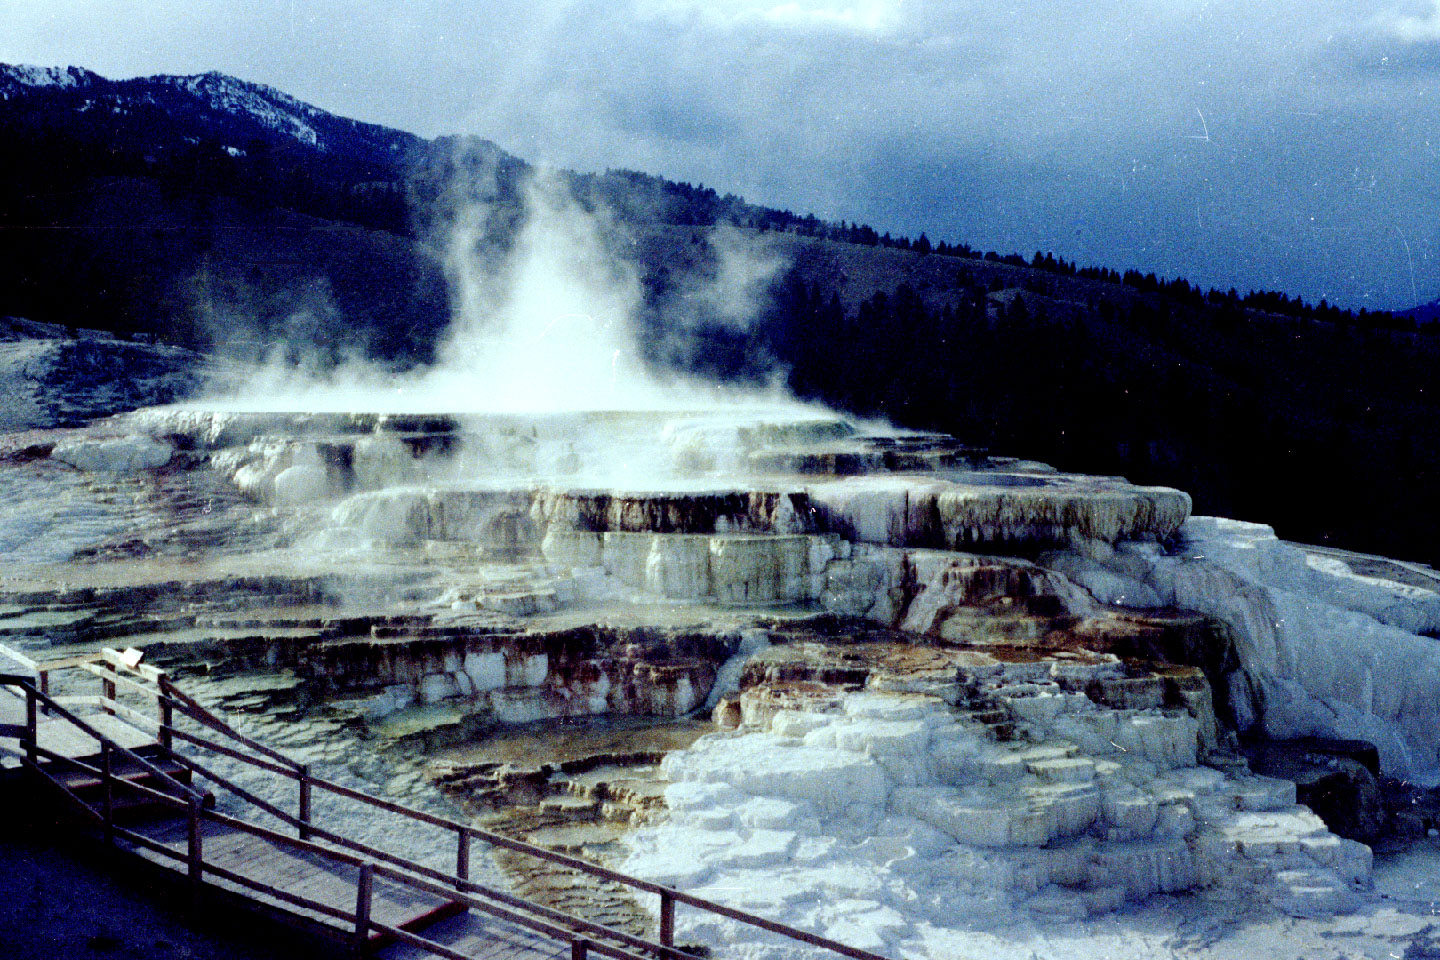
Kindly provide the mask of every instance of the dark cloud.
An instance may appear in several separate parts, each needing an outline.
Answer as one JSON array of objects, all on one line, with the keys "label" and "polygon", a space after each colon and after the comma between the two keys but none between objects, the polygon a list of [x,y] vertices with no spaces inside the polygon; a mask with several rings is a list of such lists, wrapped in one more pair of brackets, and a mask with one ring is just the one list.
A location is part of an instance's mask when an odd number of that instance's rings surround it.
[{"label": "dark cloud", "polygon": [[825,216],[872,222],[877,228],[1027,252],[1041,248],[1084,261],[1162,271],[1225,287],[1270,286],[1351,305],[1394,306],[1440,294],[1433,252],[1440,248],[1440,113],[1440,6],[1432,2],[1225,0],[1057,0],[1024,3],[965,0],[633,0],[627,3],[416,0],[400,6],[368,0],[11,0],[0,60],[80,64],[110,75],[217,69],[273,84],[332,110],[433,135],[460,132],[483,135],[530,159],[587,169],[637,167]]}]

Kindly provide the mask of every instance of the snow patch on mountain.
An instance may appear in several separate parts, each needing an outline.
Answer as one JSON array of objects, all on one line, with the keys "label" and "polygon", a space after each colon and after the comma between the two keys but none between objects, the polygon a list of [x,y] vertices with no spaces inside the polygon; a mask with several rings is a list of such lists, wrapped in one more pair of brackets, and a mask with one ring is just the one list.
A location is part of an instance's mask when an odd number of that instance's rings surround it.
[{"label": "snow patch on mountain", "polygon": [[139,107],[163,110],[182,131],[198,129],[207,136],[235,145],[263,131],[327,154],[387,160],[422,142],[415,135],[335,115],[270,86],[215,72],[187,76],[159,75],[114,81],[79,67],[42,67],[0,64],[0,101],[21,101],[32,96],[48,96],[37,105],[42,109],[84,113],[99,109],[123,117]]},{"label": "snow patch on mountain", "polygon": [[194,96],[212,109],[229,114],[244,114],[266,127],[323,151],[327,149],[316,130],[307,120],[328,115],[323,111],[302,102],[274,88],[241,80],[215,72],[194,76],[157,76],[149,78],[151,82],[181,90]]},{"label": "snow patch on mountain", "polygon": [[80,88],[92,86],[103,78],[79,67],[41,67],[29,65],[12,65],[0,64],[0,98],[8,99],[10,95],[24,88]]}]

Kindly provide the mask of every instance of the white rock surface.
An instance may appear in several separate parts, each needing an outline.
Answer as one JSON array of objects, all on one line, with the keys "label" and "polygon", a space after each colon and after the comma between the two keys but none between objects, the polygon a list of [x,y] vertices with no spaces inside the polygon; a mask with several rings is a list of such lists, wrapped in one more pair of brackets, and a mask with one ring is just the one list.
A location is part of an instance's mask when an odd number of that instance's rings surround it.
[{"label": "white rock surface", "polygon": [[[1194,766],[1199,732],[1193,718],[1150,710],[1107,710],[1083,698],[1064,698],[1046,718],[1023,721],[1020,739],[999,743],[983,724],[958,719],[937,697],[845,694],[838,707],[816,713],[786,709],[770,716],[766,728],[713,734],[666,758],[668,819],[636,832],[623,870],[890,956],[940,959],[975,931],[1005,929],[1018,921],[1051,924],[1096,917],[1159,894],[1204,889],[1297,916],[1331,915],[1358,905],[1370,880],[1369,848],[1331,835],[1311,812],[1295,805],[1293,784]],[[787,958],[811,955],[749,928],[691,911],[680,914],[683,937],[724,948],[726,957]],[[992,691],[1037,695],[1028,665],[1011,665],[991,679]]]},{"label": "white rock surface", "polygon": [[498,651],[487,652],[467,653],[463,663],[463,670],[470,679],[473,691],[477,693],[503,688],[506,683],[506,659],[503,653]]},{"label": "white rock surface", "polygon": [[1248,683],[1238,694],[1244,717],[1261,725],[1269,735],[1282,738],[1309,735],[1359,738],[1377,745],[1384,772],[1392,776],[1433,779],[1440,767],[1440,642],[1406,628],[1432,629],[1440,606],[1440,594],[1409,585],[1354,575],[1340,559],[1315,557],[1277,539],[1270,527],[1217,518],[1193,518],[1182,527],[1179,549],[1172,555],[1152,558],[1149,582],[1166,601],[1225,620],[1232,630]]},{"label": "white rock surface", "polygon": [[[1139,609],[1150,609],[1162,606],[1164,602],[1155,589],[1141,579],[1115,569],[1116,563],[1107,564],[1076,552],[1047,554],[1042,560],[1042,564],[1087,590],[1101,605]],[[1146,572],[1142,563],[1141,576]]]},{"label": "white rock surface", "polygon": [[547,532],[542,542],[542,554],[551,562],[573,568],[602,567],[603,534],[595,532],[569,530],[553,525]]},{"label": "white rock surface", "polygon": [[326,499],[333,493],[326,469],[318,464],[298,464],[287,468],[276,475],[274,482],[274,501],[280,505],[296,506],[312,503]]},{"label": "white rock surface", "polygon": [[[598,534],[552,526],[545,534],[540,548],[547,560],[572,572],[600,566],[614,584],[609,590],[587,583],[586,595],[642,591],[652,598],[671,600],[707,600],[729,606],[815,601],[826,587],[825,567],[840,552],[839,539],[833,536],[804,535],[688,534],[609,531]],[[412,528],[418,523],[407,516],[393,522]]]},{"label": "white rock surface", "polygon": [[0,471],[0,567],[23,564],[62,562],[71,558],[77,551],[103,542],[125,528],[127,518],[114,502],[99,496],[90,488],[88,478],[74,470],[47,461],[18,469]]},{"label": "white rock surface", "polygon": [[711,546],[709,537],[689,535],[657,535],[652,538],[644,566],[644,585],[649,592],[661,597],[677,599],[702,598],[711,595]]},{"label": "white rock surface", "polygon": [[1136,487],[1102,478],[1053,475],[1048,477],[977,474],[955,480],[923,479],[898,475],[850,477],[808,485],[809,499],[831,529],[842,529],[854,535],[850,539],[875,545],[906,546],[942,538],[944,544],[956,550],[977,542],[1049,541],[1059,543],[1096,539],[1108,542],[1144,536],[1168,538],[1190,514],[1190,496],[1168,488]]},{"label": "white rock surface", "polygon": [[88,472],[103,473],[130,473],[162,467],[168,463],[174,454],[174,448],[166,442],[141,434],[131,434],[126,436],[92,440],[86,439],[57,444],[51,454],[51,458]]},{"label": "white rock surface", "polygon": [[398,438],[387,435],[376,435],[362,438],[353,445],[352,464],[356,486],[363,490],[375,490],[414,482],[416,478],[415,458],[410,451]]}]

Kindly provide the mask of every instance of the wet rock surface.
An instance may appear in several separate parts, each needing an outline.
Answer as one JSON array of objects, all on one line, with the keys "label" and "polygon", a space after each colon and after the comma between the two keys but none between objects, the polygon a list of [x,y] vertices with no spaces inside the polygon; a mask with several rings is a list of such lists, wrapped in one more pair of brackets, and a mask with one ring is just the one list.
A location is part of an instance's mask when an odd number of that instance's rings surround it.
[{"label": "wet rock surface", "polygon": [[[666,781],[659,763],[669,751],[685,748],[709,729],[700,721],[663,724],[584,719],[559,726],[547,724],[498,731],[440,752],[426,765],[426,778],[460,803],[477,825],[505,835],[613,867],[628,854],[623,839],[638,825],[663,814]],[[566,868],[497,850],[494,861],[520,894],[640,935],[654,935],[654,919],[627,887],[599,882]]]}]

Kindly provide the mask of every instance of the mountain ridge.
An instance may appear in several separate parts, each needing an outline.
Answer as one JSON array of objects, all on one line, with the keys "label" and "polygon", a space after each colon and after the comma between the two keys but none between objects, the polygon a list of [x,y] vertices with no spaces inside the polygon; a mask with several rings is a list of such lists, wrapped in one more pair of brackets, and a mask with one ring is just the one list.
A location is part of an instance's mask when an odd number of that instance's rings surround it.
[{"label": "mountain ridge", "polygon": [[[410,132],[340,116],[271,86],[215,71],[191,75],[160,74],[114,81],[80,67],[42,67],[0,64],[0,128],[8,121],[3,110],[27,81],[30,89],[52,91],[55,107],[77,111],[89,110],[90,94],[116,99],[108,104],[112,113],[129,113],[137,103],[166,111],[189,105],[192,114],[173,119],[144,112],[143,121],[112,131],[114,140],[148,138],[153,141],[213,141],[237,160],[244,159],[257,135],[263,150],[312,151],[338,168],[334,174],[350,181],[395,182],[418,166],[453,163],[457,156],[483,154],[493,169],[527,173],[533,165],[489,140],[471,135],[447,135],[428,140]],[[658,216],[667,223],[702,225],[727,222],[743,227],[790,232],[859,244],[1005,262],[1049,272],[1079,274],[1109,282],[1186,295],[1202,292],[1181,279],[1074,264],[1038,250],[1032,258],[973,250],[966,244],[933,243],[924,233],[914,239],[882,233],[860,223],[837,222],[748,203],[739,196],[632,170],[613,169],[600,173],[561,171],[582,201],[605,203],[622,215],[637,219]],[[1323,302],[1314,306],[1282,293],[1256,290],[1244,295],[1212,289],[1206,296],[1239,298],[1246,306],[1268,312],[1330,320],[1349,314]],[[1359,315],[1372,318],[1388,316],[1362,309]],[[241,128],[226,127],[225,119],[242,121]],[[117,98],[132,97],[128,107]],[[1409,310],[1397,314],[1406,323]]]},{"label": "mountain ridge", "polygon": [[[30,121],[55,128],[63,115],[96,114],[109,116],[108,132],[117,140],[150,141],[152,148],[171,140],[214,140],[230,150],[246,152],[258,140],[272,149],[307,149],[376,165],[400,159],[426,141],[414,134],[337,115],[272,87],[213,71],[192,75],[159,74],[114,81],[80,67],[40,67],[0,64],[0,108],[8,108],[8,123]],[[33,115],[27,118],[26,107],[33,108]]]}]

